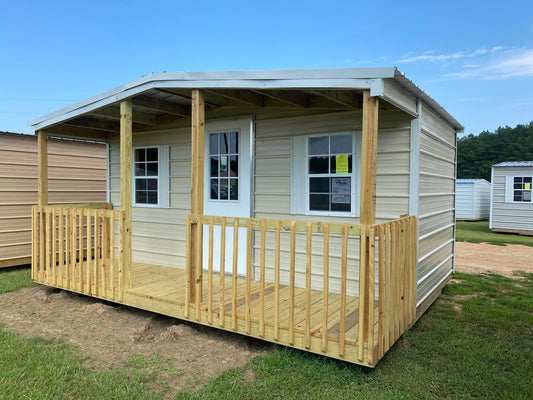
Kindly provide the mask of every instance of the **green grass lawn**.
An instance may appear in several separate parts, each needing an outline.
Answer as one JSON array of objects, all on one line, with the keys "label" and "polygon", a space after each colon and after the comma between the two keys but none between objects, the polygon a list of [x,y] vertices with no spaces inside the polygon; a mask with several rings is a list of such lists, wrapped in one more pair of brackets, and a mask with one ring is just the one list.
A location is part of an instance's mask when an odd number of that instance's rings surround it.
[{"label": "green grass lawn", "polygon": [[533,246],[533,236],[521,236],[517,234],[508,234],[491,232],[489,228],[489,221],[483,221],[474,222],[464,221],[457,221],[456,238],[457,241],[461,241],[477,243],[485,242],[497,245],[516,244],[520,244],[529,246]]},{"label": "green grass lawn", "polygon": [[[280,348],[273,354],[259,356],[244,367],[228,371],[212,381],[198,392],[179,392],[180,399],[414,399],[532,399],[533,393],[533,274],[525,274],[523,279],[515,280],[495,275],[479,275],[455,274],[455,280],[445,288],[443,294],[410,331],[405,334],[373,370],[290,349]],[[140,373],[128,374],[119,369],[101,373],[92,372],[83,367],[83,356],[77,349],[57,341],[38,339],[27,339],[0,329],[0,398],[67,399],[104,398],[117,399],[156,398],[158,394],[151,392],[152,376]],[[0,270],[0,281],[4,281],[6,273]]]}]

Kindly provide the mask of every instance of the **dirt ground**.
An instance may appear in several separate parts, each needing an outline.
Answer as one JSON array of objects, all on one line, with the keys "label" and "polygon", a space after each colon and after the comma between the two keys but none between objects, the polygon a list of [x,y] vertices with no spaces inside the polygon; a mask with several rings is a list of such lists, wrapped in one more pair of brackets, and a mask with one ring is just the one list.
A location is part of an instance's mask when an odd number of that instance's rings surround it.
[{"label": "dirt ground", "polygon": [[492,272],[509,277],[516,277],[512,271],[523,271],[533,273],[533,247],[521,245],[509,244],[505,246],[501,246],[483,243],[456,242],[456,268],[457,272],[474,273]]},{"label": "dirt ground", "polygon": [[[154,386],[167,388],[167,397],[172,398],[181,387],[190,390],[199,388],[212,378],[233,367],[243,366],[252,358],[262,352],[271,351],[272,346],[265,342],[248,339],[243,336],[184,322],[148,312],[42,286],[38,286],[0,295],[0,322],[7,328],[27,337],[37,336],[54,339],[60,339],[79,347],[88,367],[97,370],[104,370],[110,367],[124,367],[128,370],[142,370],[148,373],[154,373]],[[253,371],[246,371],[246,379],[253,379]]]}]

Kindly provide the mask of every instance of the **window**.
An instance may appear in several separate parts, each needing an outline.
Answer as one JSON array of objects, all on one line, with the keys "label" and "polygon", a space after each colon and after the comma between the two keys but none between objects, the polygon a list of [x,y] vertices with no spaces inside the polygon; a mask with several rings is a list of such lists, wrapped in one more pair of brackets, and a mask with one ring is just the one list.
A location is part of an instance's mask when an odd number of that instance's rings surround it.
[{"label": "window", "polygon": [[307,208],[310,213],[322,214],[353,213],[354,203],[353,143],[354,139],[352,134],[310,136],[308,140],[307,153],[307,173],[308,201]]},{"label": "window", "polygon": [[214,133],[209,135],[210,173],[210,200],[239,200],[239,136],[238,132],[228,132]]},{"label": "window", "polygon": [[513,184],[513,202],[532,202],[532,177],[514,177]]},{"label": "window", "polygon": [[159,176],[160,172],[159,159],[159,147],[150,147],[148,148],[138,148],[134,149],[134,201],[136,205],[151,205],[155,206],[159,204]]}]

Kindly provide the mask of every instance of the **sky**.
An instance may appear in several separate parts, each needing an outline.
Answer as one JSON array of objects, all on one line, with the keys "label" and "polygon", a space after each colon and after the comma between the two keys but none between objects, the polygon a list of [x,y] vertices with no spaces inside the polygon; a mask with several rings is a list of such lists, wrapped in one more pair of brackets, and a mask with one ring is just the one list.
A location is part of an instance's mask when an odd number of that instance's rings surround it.
[{"label": "sky", "polygon": [[493,131],[500,126],[512,126],[533,122],[533,1],[417,1],[303,1],[230,1],[183,1],[135,0],[47,1],[0,0],[0,131],[31,133],[28,123],[34,119],[153,72],[370,67],[395,66],[465,126],[465,134]]}]

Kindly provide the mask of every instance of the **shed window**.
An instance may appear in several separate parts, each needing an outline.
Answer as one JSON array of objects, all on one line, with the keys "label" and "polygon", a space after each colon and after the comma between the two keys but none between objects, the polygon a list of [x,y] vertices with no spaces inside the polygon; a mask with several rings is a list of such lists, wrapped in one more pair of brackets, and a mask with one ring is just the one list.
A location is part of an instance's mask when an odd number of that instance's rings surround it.
[{"label": "shed window", "polygon": [[239,200],[239,171],[238,167],[239,163],[239,133],[234,131],[232,132],[223,132],[210,134],[210,195],[210,200]]},{"label": "shed window", "polygon": [[151,205],[156,206],[159,202],[159,176],[160,172],[159,157],[159,147],[150,147],[148,148],[136,148],[134,151],[134,199],[136,205]]},{"label": "shed window", "polygon": [[354,179],[353,168],[353,134],[348,134],[311,136],[308,138],[307,163],[308,209],[309,213],[352,213],[354,207],[353,194]]},{"label": "shed window", "polygon": [[514,177],[513,186],[513,202],[532,202],[532,177]]}]

